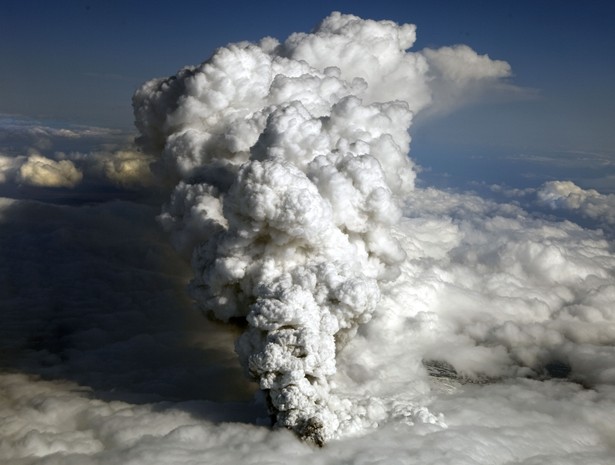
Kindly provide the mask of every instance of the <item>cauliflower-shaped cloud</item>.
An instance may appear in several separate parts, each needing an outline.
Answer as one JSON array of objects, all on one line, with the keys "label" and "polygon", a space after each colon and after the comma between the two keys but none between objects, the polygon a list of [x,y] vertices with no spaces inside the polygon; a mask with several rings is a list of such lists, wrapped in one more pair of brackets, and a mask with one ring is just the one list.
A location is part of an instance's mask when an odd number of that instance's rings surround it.
[{"label": "cauliflower-shaped cloud", "polygon": [[35,154],[29,156],[24,164],[19,167],[19,178],[23,183],[43,187],[65,187],[70,188],[74,187],[81,182],[83,175],[70,160],[61,160],[57,161],[49,159],[40,155]]},{"label": "cauliflower-shaped cloud", "polygon": [[[246,328],[236,347],[247,374],[260,384],[276,422],[294,431],[300,436],[321,444],[360,422],[351,404],[335,394],[331,380],[336,371],[336,353],[376,313],[381,297],[381,285],[398,277],[405,253],[390,230],[400,217],[400,199],[414,189],[415,172],[408,156],[410,141],[408,130],[414,115],[432,102],[429,56],[438,63],[441,75],[448,60],[451,68],[472,67],[472,79],[495,79],[508,75],[508,66],[464,49],[436,60],[432,55],[406,51],[415,41],[415,26],[332,13],[311,33],[295,33],[282,43],[268,37],[258,44],[240,43],[220,48],[205,64],[180,70],[174,77],[146,82],[134,95],[133,103],[141,148],[158,159],[156,169],[177,185],[160,218],[180,249],[192,248],[194,275],[190,291],[204,311],[218,319],[237,323]],[[447,79],[446,85],[464,86],[468,79]]]}]

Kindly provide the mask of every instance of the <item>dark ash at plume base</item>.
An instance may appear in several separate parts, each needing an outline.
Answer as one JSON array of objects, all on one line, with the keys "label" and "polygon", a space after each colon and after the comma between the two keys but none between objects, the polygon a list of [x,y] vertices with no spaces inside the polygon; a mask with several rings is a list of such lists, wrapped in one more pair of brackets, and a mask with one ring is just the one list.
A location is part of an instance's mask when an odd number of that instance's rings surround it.
[{"label": "dark ash at plume base", "polygon": [[[408,156],[412,115],[432,102],[431,85],[462,84],[468,80],[508,74],[507,64],[479,57],[467,47],[426,53],[406,51],[415,41],[415,27],[333,13],[310,34],[294,33],[284,43],[268,37],[255,44],[244,42],[220,48],[207,62],[182,69],[173,77],[148,81],[134,94],[133,103],[142,149],[157,158],[157,169],[174,188],[160,218],[177,248],[191,255],[194,275],[189,292],[206,313],[224,322],[243,321],[247,324],[235,347],[246,373],[261,385],[277,425],[289,428],[303,438],[321,445],[358,425],[351,401],[335,394],[336,354],[376,312],[381,298],[381,284],[396,279],[405,253],[390,231],[400,217],[400,199],[413,190],[415,174]],[[485,70],[459,84],[445,74],[458,75],[438,65],[440,52],[457,60],[477,59]]]}]

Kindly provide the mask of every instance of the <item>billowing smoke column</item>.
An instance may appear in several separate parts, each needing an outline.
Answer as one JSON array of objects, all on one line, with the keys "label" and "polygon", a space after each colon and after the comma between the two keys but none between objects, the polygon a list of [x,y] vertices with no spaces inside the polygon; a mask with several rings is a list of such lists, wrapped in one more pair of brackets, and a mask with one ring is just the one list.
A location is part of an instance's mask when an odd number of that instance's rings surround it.
[{"label": "billowing smoke column", "polygon": [[321,444],[334,436],[344,418],[344,402],[332,394],[331,377],[336,372],[336,352],[378,308],[381,282],[396,278],[405,254],[389,231],[400,215],[398,200],[413,189],[415,173],[407,156],[410,140],[408,130],[414,113],[430,103],[428,60],[423,54],[405,52],[415,41],[415,27],[333,13],[310,34],[294,33],[283,44],[269,37],[256,44],[239,42],[220,49],[203,65],[182,69],[176,76],[146,82],[132,99],[142,148],[159,157],[158,167],[175,187],[161,218],[178,248],[191,253],[195,275],[190,287],[193,296],[205,312],[222,321],[238,323],[246,328],[235,347],[248,375],[259,382],[277,424],[295,431],[299,436]]}]

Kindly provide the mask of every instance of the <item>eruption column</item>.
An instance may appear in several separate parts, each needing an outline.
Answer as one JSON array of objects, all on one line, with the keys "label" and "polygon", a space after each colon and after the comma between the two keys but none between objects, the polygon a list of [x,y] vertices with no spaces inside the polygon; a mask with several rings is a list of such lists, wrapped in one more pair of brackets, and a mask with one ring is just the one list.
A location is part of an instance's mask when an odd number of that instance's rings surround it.
[{"label": "eruption column", "polygon": [[157,168],[175,188],[160,218],[178,248],[192,254],[194,276],[189,289],[201,308],[216,319],[240,324],[246,328],[235,347],[247,374],[261,385],[276,423],[295,431],[299,436],[321,445],[334,436],[349,416],[348,404],[332,392],[331,378],[336,370],[336,353],[377,310],[381,282],[397,278],[404,253],[389,231],[399,217],[398,199],[413,188],[414,173],[408,156],[411,115],[430,101],[426,83],[427,61],[419,54],[407,53],[415,38],[414,26],[372,21],[333,12],[311,34],[294,34],[282,44],[268,37],[258,44],[240,43],[220,48],[205,64],[180,70],[176,76],[146,82],[132,98],[142,148],[158,157]]}]

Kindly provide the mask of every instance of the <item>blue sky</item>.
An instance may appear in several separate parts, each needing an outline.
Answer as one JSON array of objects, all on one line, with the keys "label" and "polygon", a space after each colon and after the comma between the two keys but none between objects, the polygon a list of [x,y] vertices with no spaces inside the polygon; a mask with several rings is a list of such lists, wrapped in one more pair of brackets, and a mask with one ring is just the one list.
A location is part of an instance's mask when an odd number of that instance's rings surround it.
[{"label": "blue sky", "polygon": [[511,156],[567,152],[595,153],[615,157],[615,27],[615,8],[609,1],[526,1],[504,2],[403,1],[215,2],[183,1],[48,1],[26,0],[19,2],[0,0],[0,113],[71,123],[127,128],[132,128],[131,95],[138,85],[149,78],[173,74],[179,67],[204,61],[217,46],[240,40],[257,40],[267,34],[282,39],[295,31],[308,31],[333,9],[365,17],[415,23],[418,27],[417,49],[464,43],[492,58],[510,62],[516,85],[537,90],[537,98],[475,105],[416,128],[413,152],[418,157],[429,157],[433,164],[449,165],[451,152],[482,155],[487,153]]}]

